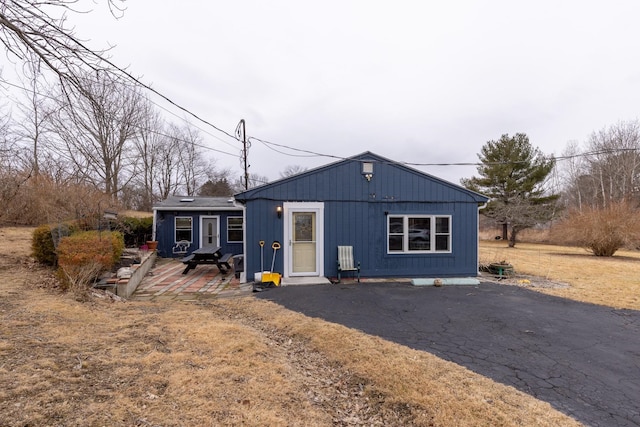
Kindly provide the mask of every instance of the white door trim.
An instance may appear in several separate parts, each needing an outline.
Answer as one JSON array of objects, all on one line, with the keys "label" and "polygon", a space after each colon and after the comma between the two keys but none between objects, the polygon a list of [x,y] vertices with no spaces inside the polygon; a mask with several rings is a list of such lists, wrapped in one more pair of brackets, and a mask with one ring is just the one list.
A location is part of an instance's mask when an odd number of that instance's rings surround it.
[{"label": "white door trim", "polygon": [[312,277],[324,277],[324,202],[285,202],[283,205],[283,219],[285,222],[283,229],[283,240],[284,278],[290,277],[309,276],[309,274],[296,274],[292,273],[292,250],[291,241],[293,232],[292,229],[292,214],[295,212],[314,212],[316,216],[316,272]]},{"label": "white door trim", "polygon": [[203,225],[204,219],[210,219],[215,218],[217,226],[216,235],[216,246],[220,246],[220,215],[201,215],[199,218],[199,248],[203,248],[203,230],[204,232]]}]

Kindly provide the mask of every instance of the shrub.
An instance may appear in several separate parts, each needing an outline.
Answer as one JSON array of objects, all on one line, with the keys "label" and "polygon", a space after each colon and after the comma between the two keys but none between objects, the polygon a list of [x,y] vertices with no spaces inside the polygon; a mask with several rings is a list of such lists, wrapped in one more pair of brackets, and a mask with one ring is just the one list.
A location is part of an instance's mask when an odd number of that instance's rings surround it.
[{"label": "shrub", "polygon": [[49,224],[39,226],[33,231],[31,247],[32,251],[32,256],[40,263],[53,266],[57,265],[57,257],[56,248],[62,238],[69,236],[78,230],[77,225],[72,222],[67,222],[54,225]]},{"label": "shrub", "polygon": [[[109,206],[112,202],[111,198],[91,185],[72,183],[65,179],[63,184],[57,179],[46,174],[43,167],[39,176],[33,176],[31,170],[0,170],[0,204],[3,208],[0,212],[0,218],[3,222],[18,225],[40,225],[44,217],[47,222],[53,223],[73,218],[81,218],[98,211],[98,206]],[[92,223],[90,228],[95,228],[95,223]]]},{"label": "shrub", "polygon": [[121,232],[109,232],[87,231],[62,238],[57,248],[59,271],[61,277],[67,287],[78,289],[84,289],[103,272],[110,270],[119,259],[124,249],[124,242]]},{"label": "shrub", "polygon": [[123,234],[126,247],[138,247],[144,244],[152,236],[153,217],[145,217],[141,218],[131,217],[123,217],[118,219],[115,225],[115,229],[119,231]]},{"label": "shrub", "polygon": [[632,245],[640,240],[640,215],[629,203],[623,202],[611,203],[607,208],[589,208],[571,212],[566,219],[555,225],[552,231],[552,239],[555,243],[580,246],[590,250],[595,256],[613,256],[618,249]]}]

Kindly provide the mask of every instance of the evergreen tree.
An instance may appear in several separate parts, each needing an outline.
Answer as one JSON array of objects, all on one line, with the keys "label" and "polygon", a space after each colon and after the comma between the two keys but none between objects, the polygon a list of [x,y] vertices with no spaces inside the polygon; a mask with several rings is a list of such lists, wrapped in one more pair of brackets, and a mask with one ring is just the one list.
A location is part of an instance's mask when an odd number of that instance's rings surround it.
[{"label": "evergreen tree", "polygon": [[202,185],[199,190],[198,195],[200,196],[219,197],[223,197],[230,196],[234,193],[232,189],[226,178],[222,178],[218,180],[209,180]]},{"label": "evergreen tree", "polygon": [[509,247],[515,246],[518,233],[523,230],[552,219],[556,211],[557,194],[548,194],[545,188],[545,184],[555,165],[555,161],[544,156],[538,148],[532,147],[526,134],[518,133],[511,137],[505,133],[498,141],[490,141],[485,144],[478,155],[481,162],[477,169],[479,176],[461,180],[463,186],[492,198],[485,209],[481,213],[503,225],[503,238],[507,239],[508,226],[512,227],[509,238]]}]

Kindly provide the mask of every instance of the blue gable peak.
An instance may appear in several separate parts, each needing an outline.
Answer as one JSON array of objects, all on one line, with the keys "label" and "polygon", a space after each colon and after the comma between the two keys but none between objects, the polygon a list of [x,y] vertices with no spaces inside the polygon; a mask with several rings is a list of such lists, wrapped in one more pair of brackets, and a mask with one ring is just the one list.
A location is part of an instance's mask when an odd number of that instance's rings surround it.
[{"label": "blue gable peak", "polygon": [[290,176],[244,191],[235,195],[236,200],[242,203],[256,197],[271,189],[308,178],[309,176],[319,174],[333,168],[337,168],[345,164],[354,162],[365,163],[372,163],[374,177],[377,170],[376,164],[381,164],[399,169],[405,173],[426,179],[447,187],[454,191],[464,193],[474,201],[478,203],[486,203],[489,199],[485,196],[467,189],[461,186],[421,171],[400,162],[394,161],[370,151],[366,151],[359,154],[346,158]]}]

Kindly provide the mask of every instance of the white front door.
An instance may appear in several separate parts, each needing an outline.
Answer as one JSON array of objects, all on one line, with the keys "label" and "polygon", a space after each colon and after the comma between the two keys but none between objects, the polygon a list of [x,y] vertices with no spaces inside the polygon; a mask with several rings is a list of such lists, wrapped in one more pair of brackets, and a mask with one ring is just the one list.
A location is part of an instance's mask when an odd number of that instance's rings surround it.
[{"label": "white front door", "polygon": [[219,231],[219,224],[218,217],[201,217],[200,222],[201,238],[200,243],[200,247],[216,247],[220,246]]},{"label": "white front door", "polygon": [[285,277],[304,276],[318,277],[324,274],[323,267],[323,209],[323,203],[284,203],[284,216],[286,222],[284,231],[285,243],[284,247]]}]

